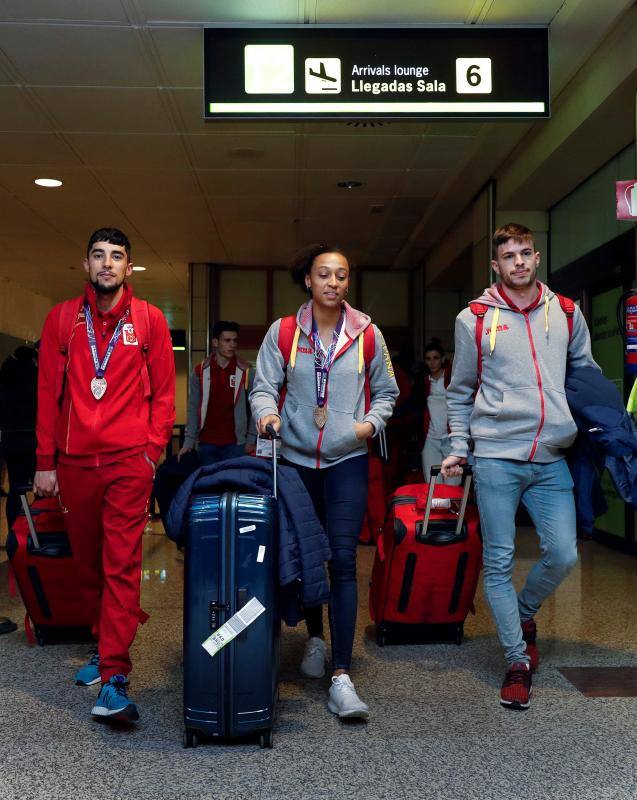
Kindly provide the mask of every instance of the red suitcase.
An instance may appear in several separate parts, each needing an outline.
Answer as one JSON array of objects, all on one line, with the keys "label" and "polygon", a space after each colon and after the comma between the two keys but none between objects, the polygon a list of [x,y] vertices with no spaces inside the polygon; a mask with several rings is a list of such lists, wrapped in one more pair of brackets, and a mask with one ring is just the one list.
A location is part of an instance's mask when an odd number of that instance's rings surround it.
[{"label": "red suitcase", "polygon": [[86,638],[90,636],[91,623],[78,584],[78,565],[73,557],[65,528],[64,517],[57,497],[36,499],[30,508],[25,495],[21,495],[23,512],[16,520],[8,536],[6,548],[11,567],[26,609],[25,626],[28,638],[32,643],[36,638],[40,645],[64,638]]},{"label": "red suitcase", "polygon": [[[432,484],[414,484],[401,487],[390,498],[383,534],[378,543],[370,590],[370,615],[377,625],[377,644],[452,640],[461,644],[465,618],[472,609],[482,562],[482,546],[477,508],[468,500],[472,474],[469,466],[465,469],[464,488],[435,483],[440,468],[432,468]],[[432,508],[432,498],[450,498],[452,508]]]}]

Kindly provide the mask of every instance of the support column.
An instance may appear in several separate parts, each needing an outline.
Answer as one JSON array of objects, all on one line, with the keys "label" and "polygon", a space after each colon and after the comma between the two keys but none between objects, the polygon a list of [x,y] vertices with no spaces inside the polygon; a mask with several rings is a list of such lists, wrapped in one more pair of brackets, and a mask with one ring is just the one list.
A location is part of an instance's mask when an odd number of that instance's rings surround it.
[{"label": "support column", "polygon": [[211,280],[212,274],[211,265],[207,263],[190,263],[189,268],[189,312],[188,329],[189,375],[196,364],[200,363],[209,354],[210,342],[210,334]]}]

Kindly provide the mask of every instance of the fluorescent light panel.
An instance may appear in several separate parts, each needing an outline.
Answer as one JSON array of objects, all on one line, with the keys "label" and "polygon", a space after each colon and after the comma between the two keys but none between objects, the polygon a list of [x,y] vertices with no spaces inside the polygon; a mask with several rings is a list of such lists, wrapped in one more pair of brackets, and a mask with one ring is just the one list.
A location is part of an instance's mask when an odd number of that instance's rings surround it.
[{"label": "fluorescent light panel", "polygon": [[40,178],[33,180],[36,185],[48,188],[57,188],[63,185],[61,180],[48,178]]}]

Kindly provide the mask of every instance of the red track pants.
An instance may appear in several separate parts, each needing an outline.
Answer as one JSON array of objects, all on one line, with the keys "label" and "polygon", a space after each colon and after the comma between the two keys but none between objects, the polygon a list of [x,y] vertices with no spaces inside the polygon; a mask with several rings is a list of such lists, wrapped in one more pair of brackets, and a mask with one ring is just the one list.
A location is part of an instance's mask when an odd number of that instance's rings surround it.
[{"label": "red track pants", "polygon": [[108,465],[97,467],[78,467],[58,463],[57,472],[61,502],[67,511],[66,522],[72,549],[81,569],[78,582],[94,622],[94,631],[98,639],[101,679],[106,682],[115,674],[128,674],[131,669],[129,650],[135,637],[138,624],[147,618],[140,608],[140,587],[142,556],[142,534],[147,521],[148,508],[153,480],[153,468],[141,453]]}]

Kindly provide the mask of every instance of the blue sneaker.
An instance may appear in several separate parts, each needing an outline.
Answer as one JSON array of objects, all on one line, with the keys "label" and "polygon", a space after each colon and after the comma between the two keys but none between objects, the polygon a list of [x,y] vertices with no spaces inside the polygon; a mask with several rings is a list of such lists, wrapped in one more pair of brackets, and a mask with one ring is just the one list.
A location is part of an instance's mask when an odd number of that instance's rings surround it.
[{"label": "blue sneaker", "polygon": [[102,718],[108,721],[113,720],[132,722],[140,719],[136,704],[128,698],[126,688],[129,680],[123,675],[115,675],[108,682],[103,684],[91,713],[94,716]]},{"label": "blue sneaker", "polygon": [[75,675],[75,684],[79,686],[89,686],[99,682],[100,681],[99,660],[99,655],[96,653],[91,656],[88,662],[77,671]]}]

